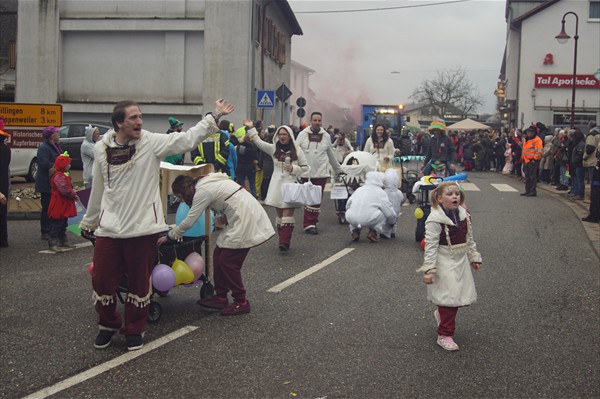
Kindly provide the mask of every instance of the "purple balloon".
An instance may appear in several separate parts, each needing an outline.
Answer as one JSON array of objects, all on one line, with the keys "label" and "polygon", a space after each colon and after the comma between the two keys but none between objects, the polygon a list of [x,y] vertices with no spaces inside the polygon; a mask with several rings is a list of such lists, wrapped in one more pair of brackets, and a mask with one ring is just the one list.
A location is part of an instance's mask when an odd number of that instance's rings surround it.
[{"label": "purple balloon", "polygon": [[165,292],[170,290],[175,286],[176,278],[174,270],[166,264],[159,264],[154,267],[152,274],[152,284],[155,290]]}]

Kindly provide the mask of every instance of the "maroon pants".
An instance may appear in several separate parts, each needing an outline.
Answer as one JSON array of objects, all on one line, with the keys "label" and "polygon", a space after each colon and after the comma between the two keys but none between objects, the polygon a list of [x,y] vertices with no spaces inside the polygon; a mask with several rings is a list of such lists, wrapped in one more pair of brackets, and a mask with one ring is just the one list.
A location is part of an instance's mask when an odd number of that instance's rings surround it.
[{"label": "maroon pants", "polygon": [[234,301],[239,302],[243,302],[246,297],[246,293],[241,274],[241,268],[250,248],[242,248],[238,249],[222,248],[216,246],[213,254],[215,291],[218,296],[226,297],[230,290]]},{"label": "maroon pants", "polygon": [[458,309],[458,307],[448,307],[438,306],[438,310],[440,317],[440,323],[437,329],[437,333],[440,335],[449,336],[453,336],[455,329],[455,320]]},{"label": "maroon pants", "polygon": [[[103,327],[113,329],[121,329],[122,334],[131,335],[144,333],[145,323],[149,310],[149,301],[151,293],[151,273],[154,266],[157,252],[157,234],[145,236],[123,239],[117,239],[105,237],[97,237],[95,245],[93,260],[94,264],[92,282],[96,310],[99,315],[98,324]],[[121,328],[121,317],[116,309],[116,291],[126,272],[127,276],[127,293],[125,301],[125,325]]]},{"label": "maroon pants", "polygon": [[[303,207],[304,211],[303,228],[312,227],[316,227],[318,223],[319,219],[320,209],[321,203]],[[321,193],[323,193],[328,177],[322,178],[312,178],[311,181],[314,185],[317,185],[321,187]],[[309,180],[306,178],[302,178],[303,183]]]}]

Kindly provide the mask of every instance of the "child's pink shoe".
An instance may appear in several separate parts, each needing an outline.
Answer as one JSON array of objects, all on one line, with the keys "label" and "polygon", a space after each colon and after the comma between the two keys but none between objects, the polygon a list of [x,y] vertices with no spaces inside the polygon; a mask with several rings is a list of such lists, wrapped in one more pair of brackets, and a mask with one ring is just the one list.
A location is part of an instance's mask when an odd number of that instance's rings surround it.
[{"label": "child's pink shoe", "polygon": [[448,336],[438,335],[437,342],[437,344],[447,351],[454,351],[459,350],[459,346],[454,341],[452,336]]}]

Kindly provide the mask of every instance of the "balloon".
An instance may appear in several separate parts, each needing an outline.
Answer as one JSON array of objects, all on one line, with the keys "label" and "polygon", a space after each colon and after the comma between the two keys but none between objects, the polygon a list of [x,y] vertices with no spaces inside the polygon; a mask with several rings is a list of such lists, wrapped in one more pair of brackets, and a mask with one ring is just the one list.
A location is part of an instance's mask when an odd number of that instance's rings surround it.
[{"label": "balloon", "polygon": [[154,267],[152,274],[152,285],[157,291],[161,291],[165,292],[171,289],[175,286],[176,280],[175,272],[168,265],[164,264],[159,264]]},{"label": "balloon", "polygon": [[[184,233],[184,237],[197,237],[205,235],[205,213],[203,213],[193,225],[192,228]],[[176,216],[175,220],[177,225],[178,225],[184,220],[188,213],[190,208],[186,203],[182,202],[177,209]],[[213,226],[213,222],[212,211],[210,214],[210,224],[211,222],[210,230],[212,231]]]},{"label": "balloon", "polygon": [[186,284],[194,282],[194,274],[190,267],[177,257],[173,263],[172,268],[175,274],[176,280],[175,285]]},{"label": "balloon", "polygon": [[423,218],[424,214],[423,210],[419,207],[417,207],[414,212],[416,219],[420,219]]},{"label": "balloon", "polygon": [[94,276],[94,265],[92,261],[89,265],[88,270],[88,274],[91,274],[89,275]]},{"label": "balloon", "polygon": [[190,268],[194,274],[194,280],[198,280],[204,272],[205,267],[205,263],[201,255],[196,252],[192,252],[186,257],[184,261]]},{"label": "balloon", "polygon": [[462,173],[444,178],[443,181],[463,181],[467,179],[467,174],[463,172],[464,173]]},{"label": "balloon", "polygon": [[423,251],[425,248],[425,239],[424,237],[421,241],[420,246]]}]

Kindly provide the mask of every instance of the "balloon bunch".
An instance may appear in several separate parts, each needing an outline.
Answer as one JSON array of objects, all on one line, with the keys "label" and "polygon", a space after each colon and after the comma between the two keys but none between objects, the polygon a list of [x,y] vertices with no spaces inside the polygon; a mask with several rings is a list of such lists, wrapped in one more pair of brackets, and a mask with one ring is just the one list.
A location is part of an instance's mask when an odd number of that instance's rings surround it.
[{"label": "balloon bunch", "polygon": [[204,272],[205,268],[205,264],[203,259],[200,254],[192,251],[183,261],[177,258],[174,261],[171,267],[165,264],[159,264],[154,267],[152,274],[152,284],[156,290],[165,292],[180,284],[188,284],[192,283],[200,278]]}]

